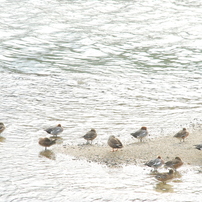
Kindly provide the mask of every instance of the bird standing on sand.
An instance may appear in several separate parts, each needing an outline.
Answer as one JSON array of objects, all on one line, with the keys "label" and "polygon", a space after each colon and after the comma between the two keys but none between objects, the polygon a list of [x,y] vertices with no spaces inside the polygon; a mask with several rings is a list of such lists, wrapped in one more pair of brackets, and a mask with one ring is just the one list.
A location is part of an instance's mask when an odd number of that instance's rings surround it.
[{"label": "bird standing on sand", "polygon": [[201,150],[202,150],[202,144],[197,144],[199,145],[194,145],[196,149]]},{"label": "bird standing on sand", "polygon": [[51,146],[55,144],[56,142],[56,140],[51,140],[50,138],[44,137],[46,138],[39,138],[39,142],[38,142],[41,146],[45,147],[45,151],[46,149],[46,148]]},{"label": "bird standing on sand", "polygon": [[90,140],[92,145],[92,142],[97,136],[96,130],[94,129],[92,129],[88,132],[83,136],[82,136],[86,141],[87,139],[87,143],[85,144],[89,144],[89,142]]},{"label": "bird standing on sand", "polygon": [[47,132],[47,133],[57,137],[57,135],[58,135],[63,132],[63,128],[62,128],[61,124],[59,124],[55,127],[50,127],[44,130]]},{"label": "bird standing on sand", "polygon": [[158,173],[155,177],[156,179],[163,182],[164,183],[169,180],[170,180],[174,178],[174,176],[172,168],[171,171],[170,169],[168,173]]},{"label": "bird standing on sand", "polygon": [[111,147],[113,152],[114,152],[114,149],[116,149],[116,151],[121,148],[123,148],[123,145],[120,140],[113,135],[111,135],[108,140],[108,145]]},{"label": "bird standing on sand", "polygon": [[168,161],[165,163],[165,167],[168,167],[174,169],[176,172],[176,169],[183,165],[183,163],[180,157],[175,157],[175,159]]},{"label": "bird standing on sand", "polygon": [[0,134],[5,130],[5,126],[1,121],[0,124]]},{"label": "bird standing on sand", "polygon": [[174,137],[179,139],[181,143],[181,141],[182,139],[184,143],[185,138],[189,135],[189,132],[185,129],[187,128],[184,128],[176,134],[175,133]]},{"label": "bird standing on sand", "polygon": [[142,128],[137,131],[133,133],[131,133],[132,136],[138,139],[140,139],[140,142],[142,142],[142,139],[146,137],[148,134],[147,127],[140,127]]},{"label": "bird standing on sand", "polygon": [[158,171],[156,170],[161,167],[164,163],[164,161],[159,155],[157,158],[149,161],[150,162],[148,162],[144,164],[150,167],[154,168],[154,171]]}]

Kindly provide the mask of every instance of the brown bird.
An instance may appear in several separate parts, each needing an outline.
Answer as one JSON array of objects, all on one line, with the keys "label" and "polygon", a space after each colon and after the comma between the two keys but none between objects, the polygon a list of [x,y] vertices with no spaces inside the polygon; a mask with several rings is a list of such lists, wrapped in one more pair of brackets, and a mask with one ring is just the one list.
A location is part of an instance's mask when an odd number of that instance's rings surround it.
[{"label": "brown bird", "polygon": [[86,141],[87,139],[87,143],[85,144],[89,144],[89,142],[90,140],[92,145],[92,142],[97,136],[96,130],[94,129],[92,129],[88,132],[83,136],[82,136]]},{"label": "brown bird", "polygon": [[149,161],[150,162],[148,162],[144,164],[150,167],[154,168],[154,171],[158,171],[156,170],[161,167],[164,163],[164,161],[159,155],[157,158]]},{"label": "brown bird", "polygon": [[0,134],[5,130],[5,126],[1,121],[0,124]]},{"label": "brown bird", "polygon": [[181,141],[182,139],[184,143],[185,138],[189,135],[189,132],[185,129],[187,128],[184,128],[176,134],[175,133],[174,137],[179,139],[181,143]]},{"label": "brown bird", "polygon": [[47,132],[47,133],[57,137],[57,135],[58,135],[63,132],[63,128],[62,128],[61,124],[58,124],[58,125],[54,127],[50,127],[44,130]]},{"label": "brown bird", "polygon": [[183,164],[182,160],[178,157],[175,157],[175,159],[168,161],[165,163],[165,167],[168,167],[174,169],[176,172],[176,169],[183,165]]},{"label": "brown bird", "polygon": [[168,173],[158,173],[155,177],[156,179],[163,182],[164,183],[169,180],[170,180],[174,178],[174,176],[172,168],[171,171],[170,169]]},{"label": "brown bird", "polygon": [[39,138],[39,142],[38,142],[41,146],[45,147],[45,151],[46,149],[46,148],[51,146],[55,144],[56,142],[56,140],[51,140],[50,138],[44,137],[46,138]]},{"label": "brown bird", "polygon": [[143,138],[145,138],[148,134],[147,127],[140,127],[142,128],[137,131],[133,133],[131,133],[132,136],[138,139],[140,139],[140,142],[142,142]]},{"label": "brown bird", "polygon": [[116,149],[116,151],[121,148],[123,148],[123,145],[120,140],[113,135],[111,135],[108,140],[108,145],[111,147],[113,152],[114,152],[114,149]]}]

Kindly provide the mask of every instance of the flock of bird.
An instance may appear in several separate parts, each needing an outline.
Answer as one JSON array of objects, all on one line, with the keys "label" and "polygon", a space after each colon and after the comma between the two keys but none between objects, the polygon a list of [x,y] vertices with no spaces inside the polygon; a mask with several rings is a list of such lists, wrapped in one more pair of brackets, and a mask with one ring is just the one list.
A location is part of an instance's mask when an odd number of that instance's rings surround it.
[{"label": "flock of bird", "polygon": [[163,173],[157,173],[155,176],[156,179],[163,182],[164,183],[169,180],[173,179],[174,177],[174,170],[176,173],[177,169],[177,168],[181,167],[183,164],[183,162],[180,157],[174,157],[176,158],[169,161],[165,162],[164,161],[159,155],[157,158],[149,161],[150,162],[148,162],[144,164],[150,167],[154,168],[154,171],[157,172],[157,169],[164,165],[166,169],[167,168],[170,169],[169,172]]},{"label": "flock of bird", "polygon": [[[183,165],[183,163],[179,156],[174,159],[166,162],[164,162],[164,160],[159,156],[155,159],[151,160],[144,164],[150,167],[152,167],[154,172],[157,172],[157,169],[164,165],[165,167],[170,169],[169,172],[165,173],[157,173],[155,177],[156,179],[160,181],[165,182],[174,178],[174,171],[178,168]],[[57,138],[63,131],[63,127],[59,123],[58,125],[54,127],[50,127],[44,130],[49,134],[53,136],[51,137],[56,137],[54,138],[46,138],[48,137],[43,138],[39,138],[38,144],[46,148],[45,149],[46,151],[47,147],[49,147],[55,144],[56,144]],[[113,135],[110,135],[107,142],[112,149],[112,152],[116,151],[119,149],[123,148],[123,145],[121,141]],[[148,132],[147,127],[141,127],[140,129],[133,133],[131,133],[132,136],[138,139],[142,142],[144,137],[145,138],[148,134]],[[94,129],[89,130],[84,136],[81,137],[87,140],[87,144],[92,144],[92,142],[97,136],[96,130]],[[179,139],[179,140],[184,142],[186,137],[190,134],[189,133],[186,129],[187,128],[184,128],[174,135],[174,137]],[[5,125],[2,123],[0,123],[0,135],[5,129]],[[201,150],[202,150],[202,144],[197,144],[199,145],[194,145],[196,149]]]},{"label": "flock of bird", "polygon": [[[176,157],[175,159],[165,162],[164,161],[159,155],[157,158],[152,160],[148,161],[145,165],[153,168],[155,173],[156,173],[155,178],[160,181],[165,182],[174,178],[174,171],[176,172],[177,168],[178,168],[183,165],[183,162],[180,157]],[[116,151],[119,149],[123,148],[123,145],[121,141],[113,135],[110,135],[107,142],[112,149],[112,152]],[[131,134],[133,137],[139,139],[141,143],[145,137],[149,134],[148,133],[147,127],[141,127],[140,129],[135,132]],[[61,133],[63,132],[63,128],[59,123],[56,127],[52,127],[45,129],[46,132],[56,137]],[[84,136],[81,136],[88,142],[85,144],[92,144],[92,142],[97,136],[96,130],[94,129],[89,130]],[[56,143],[56,139],[43,138],[39,138],[39,143],[41,146],[48,147]],[[190,134],[189,133],[186,129],[187,128],[184,128],[174,135],[174,137],[184,142],[186,137]],[[159,173],[158,174],[157,169],[164,165],[166,169],[167,168],[170,169],[169,172],[163,173]],[[197,149],[202,150],[202,144],[198,144],[200,145],[195,145]]]}]

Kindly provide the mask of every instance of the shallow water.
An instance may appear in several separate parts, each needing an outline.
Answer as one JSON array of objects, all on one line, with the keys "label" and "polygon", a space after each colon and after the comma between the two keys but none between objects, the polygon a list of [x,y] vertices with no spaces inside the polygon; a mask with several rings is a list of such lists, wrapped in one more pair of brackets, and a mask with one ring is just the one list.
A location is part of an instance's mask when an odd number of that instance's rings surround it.
[{"label": "shallow water", "polygon": [[99,135],[94,143],[105,144],[109,135],[113,134],[118,136],[125,143],[132,141],[129,134],[144,125],[148,127],[151,137],[165,136],[174,134],[183,127],[187,127],[192,132],[201,122],[201,114],[202,74],[201,63],[202,45],[201,2],[196,1],[182,0],[177,2],[165,0],[160,2],[154,1],[66,1],[60,0],[38,1],[17,1],[0,0],[0,37],[1,43],[0,68],[1,78],[0,82],[1,94],[0,121],[4,123],[7,128],[1,135],[0,143],[1,163],[0,167],[1,173],[1,201],[124,201],[168,201],[200,201],[201,183],[202,179],[199,167],[194,167],[186,165],[180,169],[181,177],[164,186],[160,184],[149,174],[150,170],[140,165],[126,166],[119,168],[112,168],[83,160],[74,160],[74,157],[58,154],[51,149],[47,155],[38,144],[38,138],[48,136],[42,129],[61,123],[64,127],[61,143],[54,147],[59,147],[65,144],[79,144],[85,142],[80,137],[86,133],[90,128],[95,128]]}]

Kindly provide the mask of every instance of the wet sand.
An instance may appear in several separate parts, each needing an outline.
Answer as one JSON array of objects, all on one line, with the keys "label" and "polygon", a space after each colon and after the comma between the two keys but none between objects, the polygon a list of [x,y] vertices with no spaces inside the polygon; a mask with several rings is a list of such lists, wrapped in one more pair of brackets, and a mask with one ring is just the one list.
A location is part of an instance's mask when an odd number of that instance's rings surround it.
[{"label": "wet sand", "polygon": [[[134,141],[124,145],[122,149],[114,152],[113,153],[108,145],[103,146],[95,145],[78,145],[74,146],[70,145],[59,146],[53,149],[58,152],[66,154],[72,156],[76,159],[86,159],[86,160],[100,163],[105,164],[109,166],[115,166],[133,164],[142,164],[149,160],[156,158],[159,155],[166,161],[170,160],[178,156],[183,160],[184,164],[192,165],[196,166],[202,166],[202,151],[196,149],[193,145],[202,143],[202,134],[198,132],[191,133],[185,141],[180,143],[180,141],[172,136],[164,137],[153,139],[145,139],[145,142],[138,142],[136,138]],[[119,139],[121,140],[121,136]]]}]

